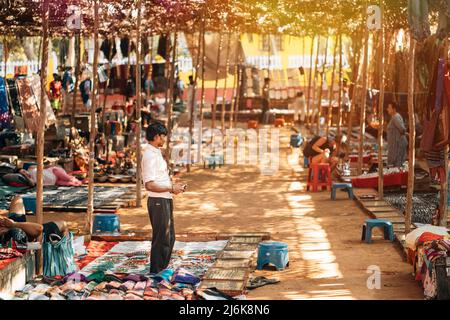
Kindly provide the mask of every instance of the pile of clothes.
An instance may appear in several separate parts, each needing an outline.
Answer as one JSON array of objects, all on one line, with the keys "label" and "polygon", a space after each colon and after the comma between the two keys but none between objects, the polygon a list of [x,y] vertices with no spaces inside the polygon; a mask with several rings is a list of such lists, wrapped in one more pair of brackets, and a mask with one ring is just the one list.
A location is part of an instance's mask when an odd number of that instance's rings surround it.
[{"label": "pile of clothes", "polygon": [[59,277],[45,277],[28,284],[21,290],[15,292],[11,300],[233,300],[233,298],[214,288],[202,289],[198,289],[200,279],[196,276],[182,269],[175,270],[171,269],[166,269],[158,274],[146,276],[135,274],[125,275],[107,274],[101,271],[96,272],[86,277],[80,273],[73,273],[63,278]]},{"label": "pile of clothes", "polygon": [[[438,266],[437,264],[443,261],[445,270],[447,257],[450,257],[450,236],[447,228],[428,225],[425,225],[413,231],[406,236],[406,246],[408,250],[408,261],[413,265],[414,269],[415,279],[422,282],[423,286],[425,299],[435,299],[441,296],[440,292],[448,292],[448,280],[440,281],[437,270]],[[441,288],[447,284],[447,288]],[[447,278],[449,276],[443,275]]]}]

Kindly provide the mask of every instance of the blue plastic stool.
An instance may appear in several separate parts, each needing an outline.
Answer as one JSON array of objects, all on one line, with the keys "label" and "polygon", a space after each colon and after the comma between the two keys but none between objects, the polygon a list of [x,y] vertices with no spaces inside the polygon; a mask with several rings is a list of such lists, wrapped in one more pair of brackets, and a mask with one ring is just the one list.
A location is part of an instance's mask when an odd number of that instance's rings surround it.
[{"label": "blue plastic stool", "polygon": [[259,244],[258,248],[258,252],[257,269],[261,271],[266,264],[271,264],[275,266],[277,270],[283,270],[287,267],[289,263],[288,250],[288,245],[282,242],[266,241],[268,242],[263,242]]},{"label": "blue plastic stool", "polygon": [[23,196],[22,199],[24,206],[26,212],[31,211],[34,213],[32,214],[36,214],[36,197],[34,196]]},{"label": "blue plastic stool", "polygon": [[377,219],[370,219],[366,220],[363,226],[362,235],[362,241],[364,241],[367,243],[372,243],[372,229],[375,227],[379,227],[383,228],[384,232],[384,239],[387,240],[394,241],[394,229],[392,223],[388,221]]},{"label": "blue plastic stool", "polygon": [[99,232],[115,232],[120,230],[120,223],[119,218],[117,214],[96,214],[98,215],[94,215],[93,227],[93,231],[94,233]]},{"label": "blue plastic stool", "polygon": [[354,197],[353,192],[353,188],[351,183],[333,183],[332,185],[331,198],[332,200],[336,200],[336,196],[337,190],[338,189],[346,190],[348,194],[349,198],[349,199],[353,200]]}]

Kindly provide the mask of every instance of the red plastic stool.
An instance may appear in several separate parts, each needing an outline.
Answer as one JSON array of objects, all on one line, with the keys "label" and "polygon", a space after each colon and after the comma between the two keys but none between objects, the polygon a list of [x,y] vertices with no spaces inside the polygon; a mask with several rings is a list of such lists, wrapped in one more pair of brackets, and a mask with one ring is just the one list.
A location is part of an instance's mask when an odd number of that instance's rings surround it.
[{"label": "red plastic stool", "polygon": [[[324,190],[325,187],[329,191],[331,190],[332,184],[331,168],[329,164],[310,164],[308,174],[307,187],[307,191],[310,191],[312,186],[312,192],[318,192],[318,189]],[[320,174],[321,178],[319,181],[319,175]]]}]

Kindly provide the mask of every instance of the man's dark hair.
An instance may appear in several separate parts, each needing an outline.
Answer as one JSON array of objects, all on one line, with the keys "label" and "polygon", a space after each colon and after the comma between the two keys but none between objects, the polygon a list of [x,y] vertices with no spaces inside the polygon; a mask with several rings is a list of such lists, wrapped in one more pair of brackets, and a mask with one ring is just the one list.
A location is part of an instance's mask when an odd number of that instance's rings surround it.
[{"label": "man's dark hair", "polygon": [[154,141],[154,138],[158,135],[167,135],[168,132],[166,126],[162,123],[158,121],[149,125],[146,130],[146,139],[149,141]]},{"label": "man's dark hair", "polygon": [[396,102],[392,101],[393,102],[389,102],[388,107],[390,104],[392,108],[396,110],[398,110],[398,104]]}]

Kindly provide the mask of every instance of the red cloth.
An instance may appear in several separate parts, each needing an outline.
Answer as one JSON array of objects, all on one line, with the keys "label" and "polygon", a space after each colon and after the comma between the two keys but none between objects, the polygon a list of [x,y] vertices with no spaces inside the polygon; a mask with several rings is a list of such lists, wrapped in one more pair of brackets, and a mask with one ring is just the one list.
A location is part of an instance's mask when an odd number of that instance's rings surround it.
[{"label": "red cloth", "polygon": [[86,247],[88,253],[85,257],[80,260],[76,261],[77,264],[80,270],[83,268],[91,262],[99,257],[103,256],[106,253],[113,247],[117,244],[119,243],[117,242],[116,242],[94,241],[92,241],[87,245],[87,249]]},{"label": "red cloth", "polygon": [[[408,172],[399,173],[384,175],[384,186],[400,186],[407,185],[408,177]],[[360,188],[378,188],[378,175],[377,177],[363,178],[353,178],[352,183],[353,187]]]},{"label": "red cloth", "polygon": [[417,245],[423,244],[423,243],[432,241],[436,240],[440,240],[444,238],[444,236],[435,234],[430,232],[425,232],[419,237],[417,241]]},{"label": "red cloth", "polygon": [[20,258],[12,258],[10,259],[0,260],[0,270],[4,269],[7,266],[16,260]]}]

